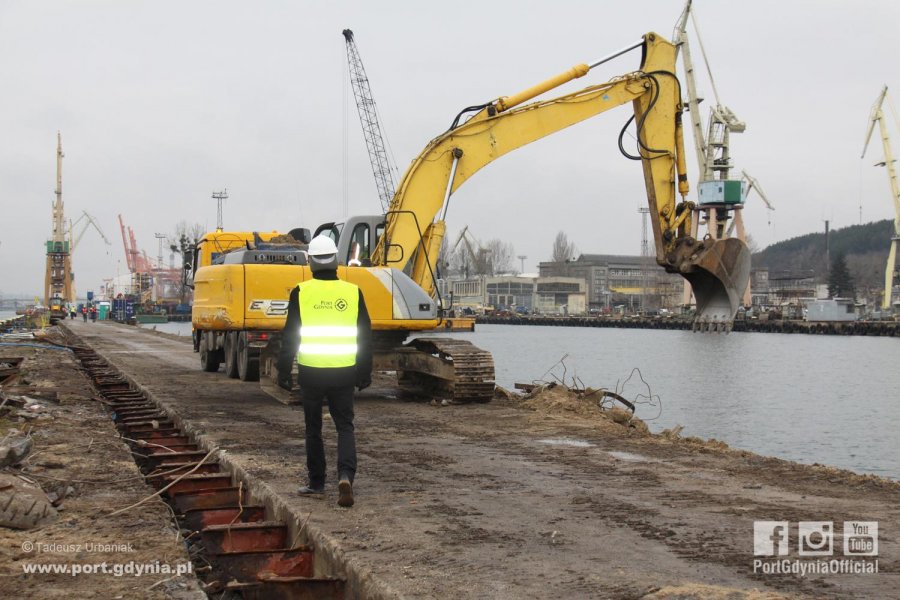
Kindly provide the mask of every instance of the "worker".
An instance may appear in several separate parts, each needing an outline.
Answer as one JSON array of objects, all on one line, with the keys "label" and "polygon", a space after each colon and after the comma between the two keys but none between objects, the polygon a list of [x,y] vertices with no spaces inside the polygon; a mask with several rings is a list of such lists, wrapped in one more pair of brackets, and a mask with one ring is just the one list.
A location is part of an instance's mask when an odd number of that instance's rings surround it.
[{"label": "worker", "polygon": [[77,314],[75,305],[73,304],[74,305],[70,305],[70,319],[74,321],[74,318],[75,320]]},{"label": "worker", "polygon": [[97,321],[98,313],[96,306],[92,306],[90,310],[90,317],[92,322],[96,322]]},{"label": "worker", "polygon": [[83,320],[86,324],[87,321],[88,315],[88,310],[86,305],[82,305],[82,312]]},{"label": "worker", "polygon": [[371,385],[372,359],[371,324],[363,295],[357,286],[339,279],[337,275],[337,249],[332,238],[321,235],[310,241],[308,248],[308,262],[313,278],[299,284],[291,291],[278,361],[278,385],[288,390],[292,389],[292,367],[295,360],[298,364],[298,382],[300,387],[305,420],[305,441],[308,481],[298,492],[305,495],[316,495],[324,493],[326,478],[326,463],[322,432],[322,417],[323,401],[327,398],[329,411],[337,431],[338,506],[346,507],[354,505],[353,484],[357,468],[353,404],[354,386],[361,390]]}]

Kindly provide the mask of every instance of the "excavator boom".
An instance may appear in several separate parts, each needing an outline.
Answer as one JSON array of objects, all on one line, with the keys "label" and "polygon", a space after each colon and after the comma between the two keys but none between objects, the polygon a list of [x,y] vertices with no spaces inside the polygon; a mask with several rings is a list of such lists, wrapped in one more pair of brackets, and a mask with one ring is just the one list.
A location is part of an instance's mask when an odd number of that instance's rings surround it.
[{"label": "excavator boom", "polygon": [[445,231],[444,220],[452,193],[483,167],[511,151],[618,106],[632,102],[637,130],[638,154],[631,157],[619,143],[625,156],[642,163],[658,261],[667,271],[679,273],[691,282],[697,301],[696,329],[729,330],[748,279],[751,257],[744,243],[735,239],[699,241],[690,236],[692,203],[685,200],[688,190],[683,140],[681,90],[675,71],[676,48],[656,33],[647,33],[641,44],[643,56],[640,70],[615,78],[608,82],[548,100],[527,101],[570,80],[587,74],[591,67],[584,63],[518,94],[482,106],[474,116],[431,141],[406,171],[388,211],[385,232],[372,254],[373,263],[404,269],[412,260],[411,277],[428,292],[433,293],[433,265]]}]

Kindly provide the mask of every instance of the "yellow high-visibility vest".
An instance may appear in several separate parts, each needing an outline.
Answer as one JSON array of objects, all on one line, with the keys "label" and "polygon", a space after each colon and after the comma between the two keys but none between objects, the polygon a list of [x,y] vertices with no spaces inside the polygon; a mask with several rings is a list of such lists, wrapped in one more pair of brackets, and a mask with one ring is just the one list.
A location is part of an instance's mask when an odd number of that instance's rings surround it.
[{"label": "yellow high-visibility vest", "polygon": [[299,285],[299,304],[301,321],[300,332],[300,343],[296,361],[301,365],[316,368],[332,368],[355,366],[358,345],[357,338],[358,333],[357,324],[359,305],[359,291],[356,285],[340,280],[323,280],[313,279]]}]

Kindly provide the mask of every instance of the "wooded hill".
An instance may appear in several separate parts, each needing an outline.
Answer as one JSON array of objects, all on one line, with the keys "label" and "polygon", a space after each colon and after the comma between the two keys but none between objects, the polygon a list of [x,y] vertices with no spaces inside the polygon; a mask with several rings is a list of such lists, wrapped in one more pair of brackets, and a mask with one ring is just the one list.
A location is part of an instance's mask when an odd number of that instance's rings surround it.
[{"label": "wooded hill", "polygon": [[[829,234],[829,249],[831,256],[842,253],[846,256],[848,268],[858,289],[865,287],[879,288],[884,285],[884,272],[891,239],[894,234],[893,220],[885,220],[833,230]],[[826,244],[824,231],[793,238],[773,244],[752,255],[753,268],[768,268],[771,275],[775,273],[812,271],[823,281],[827,279]]]}]

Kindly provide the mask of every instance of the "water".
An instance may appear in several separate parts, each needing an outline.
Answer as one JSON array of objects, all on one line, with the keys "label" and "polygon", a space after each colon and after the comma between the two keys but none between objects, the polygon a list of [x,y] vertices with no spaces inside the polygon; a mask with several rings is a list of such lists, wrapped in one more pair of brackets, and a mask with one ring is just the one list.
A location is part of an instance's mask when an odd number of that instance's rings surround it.
[{"label": "water", "polygon": [[[516,384],[564,377],[559,361],[565,355],[567,385],[575,375],[582,385],[616,390],[637,367],[653,395],[660,397],[655,406],[640,403],[637,413],[655,432],[683,424],[683,434],[722,440],[733,447],[800,462],[827,464],[856,471],[900,479],[900,400],[899,339],[887,338],[744,333],[726,335],[657,330],[480,325],[474,333],[448,334],[471,342],[494,355],[498,384],[510,390]],[[648,392],[637,373],[621,392],[628,400]],[[154,325],[159,330],[190,336],[190,322]]]},{"label": "water", "polygon": [[143,328],[154,330],[175,335],[184,336],[190,338],[192,333],[192,326],[191,322],[168,322],[166,323],[148,324],[138,325]]},{"label": "water", "polygon": [[[652,432],[683,424],[683,434],[722,440],[733,447],[805,463],[820,463],[900,479],[900,400],[899,339],[888,338],[742,333],[723,335],[660,330],[479,325],[475,333],[455,334],[494,354],[498,384],[511,390],[515,383],[564,377],[561,365],[546,374],[565,354],[566,384],[576,375],[583,385],[615,390],[637,367],[659,405],[639,404],[637,415],[647,420]],[[621,394],[629,399],[648,391],[636,373]]]}]

